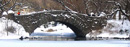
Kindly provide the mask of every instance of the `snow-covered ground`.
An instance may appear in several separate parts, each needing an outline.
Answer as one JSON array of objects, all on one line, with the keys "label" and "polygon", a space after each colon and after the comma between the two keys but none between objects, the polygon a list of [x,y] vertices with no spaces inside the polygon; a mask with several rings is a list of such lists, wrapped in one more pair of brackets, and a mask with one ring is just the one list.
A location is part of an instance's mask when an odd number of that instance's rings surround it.
[{"label": "snow-covered ground", "polygon": [[[30,35],[26,32],[25,32],[24,28],[20,25],[16,23],[11,20],[9,20],[4,17],[2,18],[0,18],[0,39],[17,39],[21,36],[28,36]],[[13,30],[14,28],[14,33],[9,32],[7,31],[8,29],[7,28],[11,28],[8,30]],[[9,27],[7,27],[7,26],[8,26]]]},{"label": "snow-covered ground", "polygon": [[12,40],[0,40],[0,46],[5,47],[130,47],[130,41],[126,41],[116,40],[109,40],[95,41],[26,41]]},{"label": "snow-covered ground", "polygon": [[[127,20],[122,21],[124,20],[108,20],[107,23],[107,27],[106,25],[103,29],[99,30],[94,30],[90,33],[85,36],[87,37],[91,37],[89,36],[94,37],[113,37],[126,38],[130,36],[130,22]],[[101,32],[100,33],[100,31],[101,31]]]}]

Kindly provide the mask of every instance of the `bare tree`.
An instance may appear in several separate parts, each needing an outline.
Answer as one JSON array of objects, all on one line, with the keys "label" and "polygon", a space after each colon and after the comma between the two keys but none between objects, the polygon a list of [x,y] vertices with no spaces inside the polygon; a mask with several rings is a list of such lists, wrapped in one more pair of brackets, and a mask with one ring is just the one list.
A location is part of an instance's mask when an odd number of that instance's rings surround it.
[{"label": "bare tree", "polygon": [[[13,10],[15,8],[16,4],[16,1],[18,0],[0,0],[0,16],[2,16],[2,14],[4,11]],[[7,31],[7,35],[8,37],[8,33],[10,29],[11,33],[14,29],[15,28],[8,27],[8,19],[6,23],[6,28],[5,28]],[[12,30],[12,31],[11,31],[11,30]]]},{"label": "bare tree", "polygon": [[2,15],[3,11],[6,11],[14,9],[17,3],[16,4],[17,0],[0,0],[0,15]]},{"label": "bare tree", "polygon": [[2,14],[6,7],[4,7],[12,1],[10,0],[6,2],[5,0],[0,0],[0,16]]},{"label": "bare tree", "polygon": [[[110,3],[114,3],[114,5],[116,5],[117,9],[113,13],[110,14],[113,15],[115,12],[120,11],[122,13],[122,15],[124,15],[130,21],[130,15],[128,15],[128,13],[129,11],[127,7],[128,7],[128,3],[125,4],[126,5],[125,7],[122,6],[121,3],[115,1],[110,1]],[[125,10],[124,12],[123,10]],[[125,8],[123,9],[123,8]],[[128,0],[127,0],[128,1]],[[120,15],[121,15],[121,14]]]}]

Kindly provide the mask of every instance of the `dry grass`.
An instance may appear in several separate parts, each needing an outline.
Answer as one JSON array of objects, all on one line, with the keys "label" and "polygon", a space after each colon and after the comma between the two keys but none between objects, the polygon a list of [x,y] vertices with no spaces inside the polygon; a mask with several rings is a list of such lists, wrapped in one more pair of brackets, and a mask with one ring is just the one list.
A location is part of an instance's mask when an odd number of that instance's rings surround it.
[{"label": "dry grass", "polygon": [[53,32],[57,30],[49,29],[45,32]]}]

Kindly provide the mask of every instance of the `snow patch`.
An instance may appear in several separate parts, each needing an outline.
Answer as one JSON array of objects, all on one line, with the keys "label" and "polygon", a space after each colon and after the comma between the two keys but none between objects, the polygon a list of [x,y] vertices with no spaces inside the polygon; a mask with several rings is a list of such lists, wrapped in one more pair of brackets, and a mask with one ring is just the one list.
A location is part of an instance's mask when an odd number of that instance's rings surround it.
[{"label": "snow patch", "polygon": [[106,16],[106,13],[102,12],[101,13],[99,16],[100,17]]},{"label": "snow patch", "polygon": [[2,14],[3,15],[8,15],[7,12],[4,11]]},{"label": "snow patch", "polygon": [[9,14],[14,14],[14,11],[13,10],[9,10],[8,13]]},{"label": "snow patch", "polygon": [[93,13],[92,11],[90,14],[91,16],[95,14]]},{"label": "snow patch", "polygon": [[72,17],[66,14],[64,15],[68,18],[69,18]]}]

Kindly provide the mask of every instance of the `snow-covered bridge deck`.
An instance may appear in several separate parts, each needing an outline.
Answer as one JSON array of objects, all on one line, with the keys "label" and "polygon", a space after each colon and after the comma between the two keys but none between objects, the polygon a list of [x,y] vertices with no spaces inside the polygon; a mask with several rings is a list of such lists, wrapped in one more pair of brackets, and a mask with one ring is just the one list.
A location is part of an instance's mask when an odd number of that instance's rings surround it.
[{"label": "snow-covered bridge deck", "polygon": [[36,13],[28,15],[16,16],[14,14],[10,14],[9,13],[8,18],[11,19],[20,24],[25,28],[25,30],[31,34],[35,29],[43,24],[47,24],[47,23],[52,21],[56,22],[60,22],[60,23],[64,24],[69,27],[73,30],[77,37],[85,37],[87,33],[91,32],[93,30],[98,30],[103,28],[106,24],[107,23],[106,18],[98,17],[92,17],[77,13],[70,12],[66,11],[46,11],[44,12]]}]

